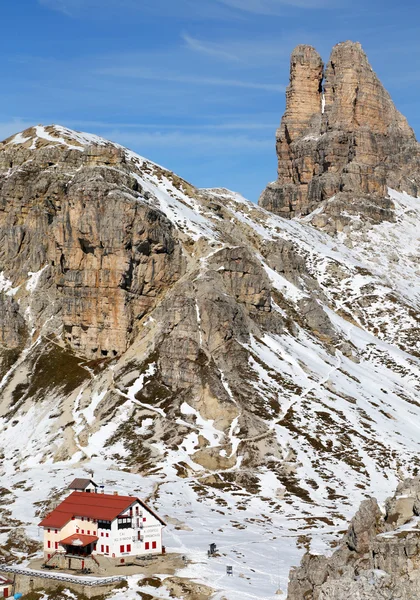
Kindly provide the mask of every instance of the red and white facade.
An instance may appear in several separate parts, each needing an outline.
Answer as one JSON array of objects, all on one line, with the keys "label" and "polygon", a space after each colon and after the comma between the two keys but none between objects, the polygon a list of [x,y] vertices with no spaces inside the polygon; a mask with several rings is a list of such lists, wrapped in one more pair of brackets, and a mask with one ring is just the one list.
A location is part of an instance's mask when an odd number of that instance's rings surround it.
[{"label": "red and white facade", "polygon": [[46,561],[57,553],[79,557],[100,554],[113,558],[120,558],[162,553],[162,530],[166,523],[157,514],[138,498],[134,497],[76,491],[72,493],[48,515],[39,524],[44,530],[44,556]]}]

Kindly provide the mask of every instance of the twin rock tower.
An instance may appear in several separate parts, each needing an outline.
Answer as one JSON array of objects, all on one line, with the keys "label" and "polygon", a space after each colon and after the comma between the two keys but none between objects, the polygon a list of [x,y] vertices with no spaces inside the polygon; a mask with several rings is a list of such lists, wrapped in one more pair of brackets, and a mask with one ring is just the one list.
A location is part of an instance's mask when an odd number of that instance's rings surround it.
[{"label": "twin rock tower", "polygon": [[371,199],[376,211],[386,210],[386,205],[381,206],[388,187],[417,196],[420,192],[420,147],[406,119],[395,107],[390,96],[372,69],[360,44],[347,41],[334,47],[326,66],[313,46],[298,45],[291,55],[290,82],[286,92],[286,110],[277,133],[278,179],[266,187],[259,200],[261,206],[284,217],[309,214],[317,207],[319,202],[332,198],[342,206],[363,199],[364,204]]}]

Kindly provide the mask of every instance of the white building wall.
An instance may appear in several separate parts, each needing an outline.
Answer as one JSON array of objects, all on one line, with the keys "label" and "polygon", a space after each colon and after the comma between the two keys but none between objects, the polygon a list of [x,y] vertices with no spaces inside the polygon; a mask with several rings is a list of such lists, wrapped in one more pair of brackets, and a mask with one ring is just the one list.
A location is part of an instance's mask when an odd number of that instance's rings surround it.
[{"label": "white building wall", "polygon": [[[133,527],[130,528],[118,529],[118,519],[114,520],[111,525],[111,530],[98,530],[98,534],[99,538],[96,552],[100,554],[107,554],[105,546],[109,546],[109,556],[113,558],[122,558],[130,556],[134,556],[152,554],[160,554],[162,551],[162,525],[159,520],[140,505],[140,503],[136,503],[132,505],[132,521]],[[130,510],[128,509],[120,516],[130,517]],[[105,537],[107,532],[110,537]],[[136,506],[139,510],[137,515]]]},{"label": "white building wall", "polygon": [[94,486],[96,485],[92,485],[94,484],[90,482],[83,491],[86,492],[91,493],[93,493],[98,492],[96,491],[100,489]]}]

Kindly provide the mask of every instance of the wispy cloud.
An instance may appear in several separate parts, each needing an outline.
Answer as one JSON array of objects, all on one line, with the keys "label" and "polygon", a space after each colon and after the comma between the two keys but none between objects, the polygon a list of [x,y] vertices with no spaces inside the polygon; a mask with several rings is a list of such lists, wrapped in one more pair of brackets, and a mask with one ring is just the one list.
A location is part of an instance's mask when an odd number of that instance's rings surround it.
[{"label": "wispy cloud", "polygon": [[214,155],[214,151],[225,153],[229,153],[231,150],[238,149],[254,152],[263,149],[268,149],[273,147],[272,135],[263,138],[241,134],[237,135],[204,135],[201,133],[191,133],[180,130],[174,131],[135,132],[123,131],[119,129],[107,129],[100,133],[105,137],[146,154],[150,149],[163,147],[164,148],[182,148],[184,152],[205,155]]},{"label": "wispy cloud", "polygon": [[242,60],[236,55],[223,49],[220,45],[213,43],[205,42],[191,36],[187,34],[183,34],[182,38],[186,44],[187,48],[197,52],[218,58],[236,61]]},{"label": "wispy cloud", "polygon": [[81,9],[83,6],[83,1],[75,0],[38,0],[39,4],[48,8],[64,14],[70,17],[74,15],[74,13]]},{"label": "wispy cloud", "polygon": [[288,60],[290,55],[291,49],[303,40],[307,39],[308,35],[305,31],[296,30],[292,32],[275,36],[254,36],[252,40],[247,37],[235,37],[227,36],[221,40],[215,41],[201,38],[184,33],[182,36],[186,48],[190,51],[224,61],[230,62],[239,67],[245,66],[262,68],[280,64],[281,61]]},{"label": "wispy cloud", "polygon": [[182,17],[195,18],[225,18],[233,15],[236,10],[217,0],[38,0],[39,4],[45,7],[72,17],[78,17],[89,14],[100,20],[104,15],[117,12],[120,18],[125,15],[135,13],[147,15],[158,15],[162,18]]},{"label": "wispy cloud", "polygon": [[317,9],[328,8],[338,4],[338,0],[217,0],[220,2],[228,6],[239,10],[258,14],[273,15],[280,15],[284,13],[285,7],[291,7],[303,9]]},{"label": "wispy cloud", "polygon": [[[112,123],[113,127],[118,130],[137,130],[170,131],[174,130],[179,131],[193,131],[197,132],[204,131],[269,131],[273,132],[276,128],[278,115],[276,115],[272,122],[227,122],[219,123],[181,124],[183,125],[169,123],[164,125],[155,122],[145,123],[138,122],[136,123]],[[109,122],[103,121],[78,121],[66,121],[66,125],[73,128],[88,128],[97,130],[100,129],[109,128]]]},{"label": "wispy cloud", "polygon": [[46,0],[37,0],[41,5],[69,16],[78,16],[94,10],[99,10],[96,16],[101,16],[104,11],[113,11],[118,10],[120,14],[126,11],[149,14],[155,14],[159,13],[163,16],[174,16],[187,15],[191,18],[199,16],[206,18],[230,18],[241,13],[252,13],[264,15],[283,15],[286,8],[307,9],[322,9],[337,5],[342,0],[175,0]]},{"label": "wispy cloud", "polygon": [[97,74],[122,78],[128,78],[149,80],[166,82],[181,83],[191,85],[207,86],[228,87],[252,89],[270,92],[284,92],[286,86],[270,83],[258,82],[235,79],[228,79],[213,77],[204,77],[200,76],[179,74],[179,75],[161,73],[134,67],[111,67],[107,68],[98,69]]}]

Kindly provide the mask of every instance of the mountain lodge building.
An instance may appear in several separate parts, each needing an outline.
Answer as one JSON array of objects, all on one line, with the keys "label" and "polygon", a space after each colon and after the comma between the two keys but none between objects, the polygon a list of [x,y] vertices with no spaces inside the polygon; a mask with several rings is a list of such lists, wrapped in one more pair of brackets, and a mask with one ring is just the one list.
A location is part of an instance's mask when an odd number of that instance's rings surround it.
[{"label": "mountain lodge building", "polygon": [[[162,553],[162,532],[165,522],[139,498],[115,494],[95,493],[98,486],[94,485],[85,491],[74,491],[39,523],[44,532],[44,557],[46,562],[57,554],[70,558],[78,558],[89,557],[96,554],[118,559],[118,562],[124,562],[127,557]],[[68,488],[73,489],[73,485],[80,485],[80,480],[76,480]]]}]

